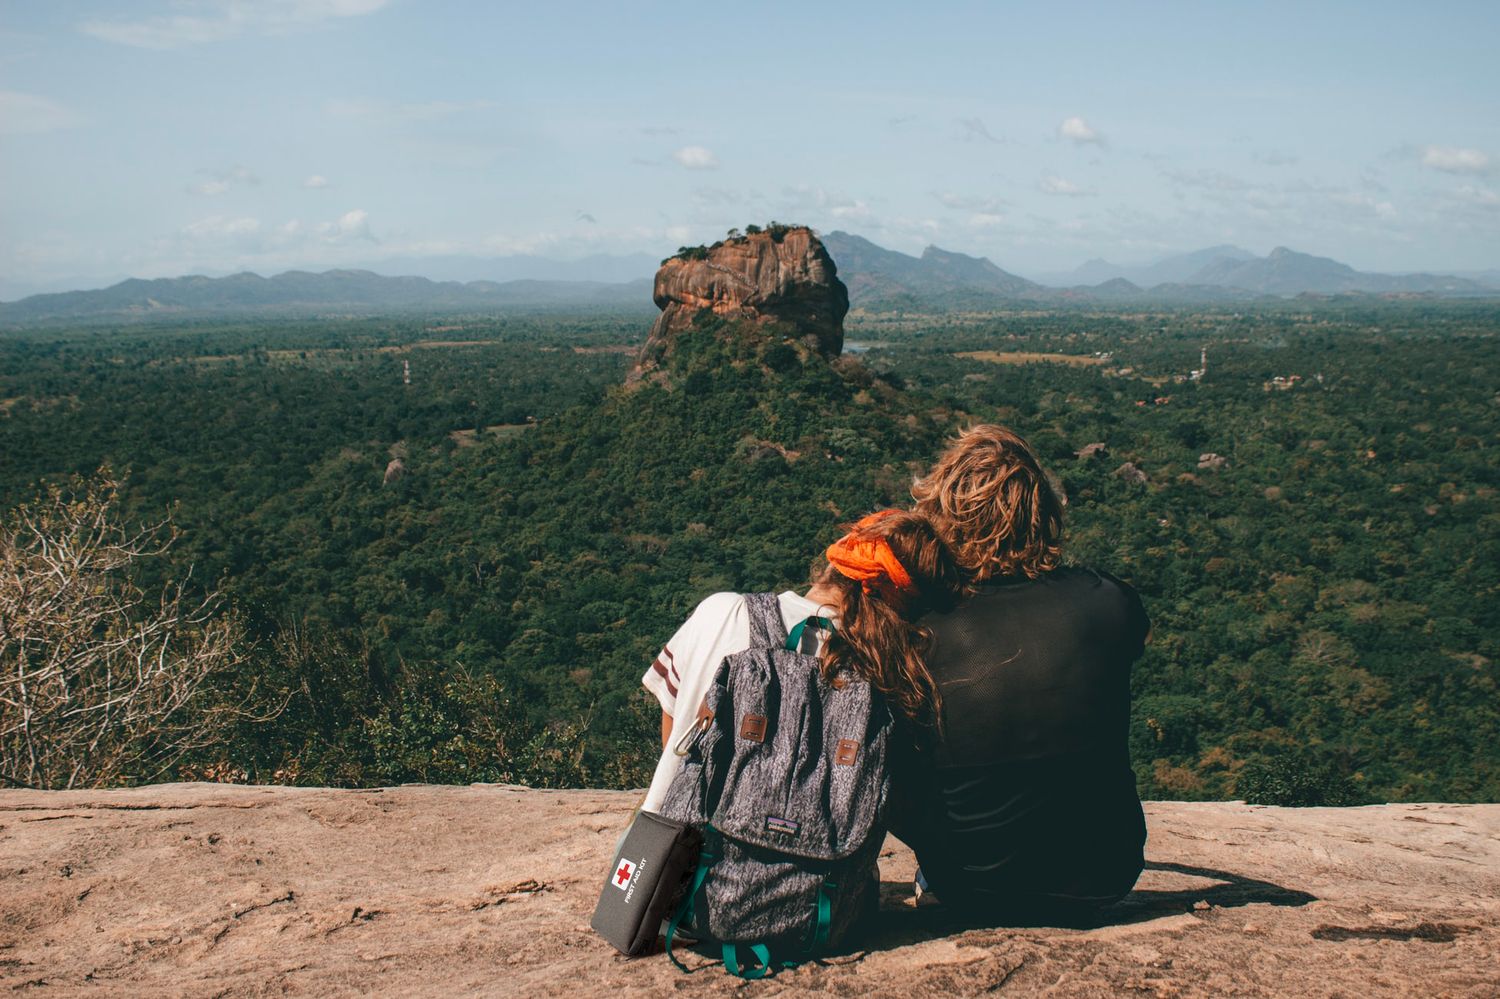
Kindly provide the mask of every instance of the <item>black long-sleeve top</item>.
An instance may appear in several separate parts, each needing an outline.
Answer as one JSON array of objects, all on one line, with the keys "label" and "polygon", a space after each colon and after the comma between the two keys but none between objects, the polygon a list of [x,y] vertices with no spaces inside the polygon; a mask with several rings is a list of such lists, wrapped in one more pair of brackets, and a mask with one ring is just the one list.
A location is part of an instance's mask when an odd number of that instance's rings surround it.
[{"label": "black long-sleeve top", "polygon": [[1086,908],[1114,901],[1130,890],[1143,867],[1145,823],[1129,759],[1130,667],[1142,653],[1150,625],[1137,594],[1126,584],[1103,572],[1065,567],[1035,580],[1002,580],[988,584],[951,613],[925,618],[937,640],[927,659],[943,699],[941,735],[922,749],[897,755],[891,829],[914,849],[929,885],[945,905],[997,920],[1060,908]]}]

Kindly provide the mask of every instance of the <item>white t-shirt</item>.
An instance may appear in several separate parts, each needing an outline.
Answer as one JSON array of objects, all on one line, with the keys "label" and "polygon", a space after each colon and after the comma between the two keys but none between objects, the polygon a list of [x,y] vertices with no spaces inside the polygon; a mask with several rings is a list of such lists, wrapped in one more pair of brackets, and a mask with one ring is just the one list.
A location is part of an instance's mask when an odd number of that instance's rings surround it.
[{"label": "white t-shirt", "polygon": [[[641,681],[658,700],[664,712],[673,717],[672,731],[658,763],[642,809],[658,811],[682,761],[672,749],[697,721],[697,714],[720,663],[728,655],[747,649],[750,642],[750,623],[744,597],[739,593],[719,592],[704,599],[669,641]],[[781,617],[788,630],[811,616],[830,617],[830,610],[790,590],[778,595]],[[820,653],[824,635],[818,633],[816,653]]]}]

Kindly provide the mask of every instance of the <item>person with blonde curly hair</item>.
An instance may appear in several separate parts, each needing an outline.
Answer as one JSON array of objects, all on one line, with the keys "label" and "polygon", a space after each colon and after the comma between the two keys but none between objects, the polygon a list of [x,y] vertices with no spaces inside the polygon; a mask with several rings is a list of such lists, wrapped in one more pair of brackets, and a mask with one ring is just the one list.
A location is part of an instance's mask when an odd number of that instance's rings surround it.
[{"label": "person with blonde curly hair", "polygon": [[918,888],[975,922],[1088,922],[1131,889],[1142,870],[1145,826],[1128,750],[1131,665],[1143,652],[1150,624],[1134,589],[1107,573],[1064,564],[1062,552],[1064,500],[1027,443],[1009,428],[982,424],[962,433],[913,487],[915,509],[942,535],[959,566],[967,598],[953,611],[924,617],[932,636],[926,663],[941,705],[933,737],[897,766],[893,831],[915,849],[919,862]]},{"label": "person with blonde curly hair", "polygon": [[970,583],[982,583],[992,577],[1037,577],[1060,566],[1064,505],[1028,444],[1013,431],[996,425],[979,425],[963,433],[939,459],[925,478],[917,480],[912,488],[917,510],[944,534]]}]

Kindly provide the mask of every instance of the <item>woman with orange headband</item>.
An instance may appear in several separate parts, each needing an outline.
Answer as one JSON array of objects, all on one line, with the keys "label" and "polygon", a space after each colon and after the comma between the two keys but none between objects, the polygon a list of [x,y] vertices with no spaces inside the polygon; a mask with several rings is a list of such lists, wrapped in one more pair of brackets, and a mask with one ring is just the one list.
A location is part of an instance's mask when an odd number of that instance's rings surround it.
[{"label": "woman with orange headband", "polygon": [[[949,610],[962,592],[959,568],[946,547],[926,518],[906,511],[883,510],[863,518],[826,550],[828,565],[804,596],[790,591],[778,595],[781,613],[788,630],[810,617],[832,618],[837,624],[817,650],[826,677],[847,669],[867,680],[884,695],[894,712],[919,731],[937,724],[939,692],[923,661],[931,633],[917,622],[929,610]],[[724,657],[749,647],[749,621],[742,595],[721,592],[705,599],[662,651],[642,681],[661,703],[663,752],[643,807],[656,811],[681,763],[669,747],[692,731],[713,674]]]}]

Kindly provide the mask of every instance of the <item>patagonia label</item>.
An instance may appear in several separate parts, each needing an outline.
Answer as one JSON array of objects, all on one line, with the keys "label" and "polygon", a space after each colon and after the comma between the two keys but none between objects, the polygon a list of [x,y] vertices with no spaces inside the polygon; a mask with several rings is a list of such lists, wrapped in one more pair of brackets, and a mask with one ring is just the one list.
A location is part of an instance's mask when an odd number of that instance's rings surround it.
[{"label": "patagonia label", "polygon": [[775,816],[766,816],[765,821],[765,827],[767,831],[793,836],[797,835],[800,830],[800,823],[795,821]]}]

